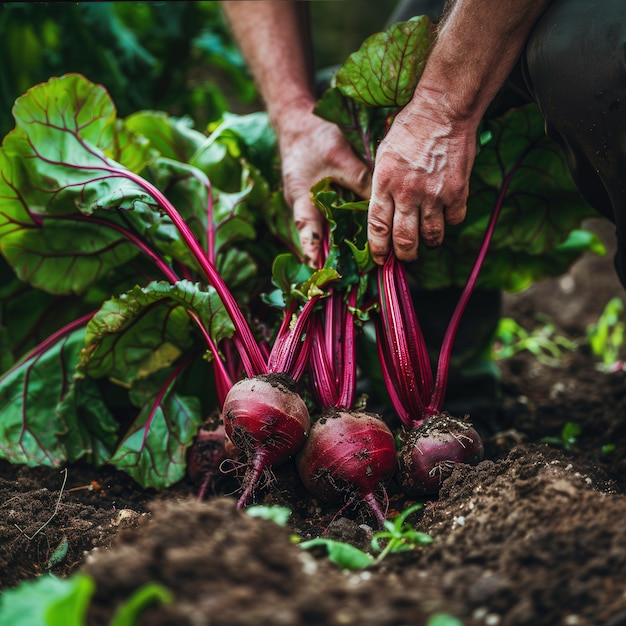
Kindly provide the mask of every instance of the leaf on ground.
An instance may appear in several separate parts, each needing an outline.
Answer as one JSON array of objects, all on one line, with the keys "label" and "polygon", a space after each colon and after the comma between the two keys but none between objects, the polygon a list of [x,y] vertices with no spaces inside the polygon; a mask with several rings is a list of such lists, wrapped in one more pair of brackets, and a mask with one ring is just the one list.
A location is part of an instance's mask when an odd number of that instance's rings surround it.
[{"label": "leaf on ground", "polygon": [[4,591],[0,597],[0,623],[13,626],[84,626],[88,607],[95,590],[95,582],[86,574],[78,574],[64,580],[48,574],[40,577],[33,581],[27,581],[12,589]]},{"label": "leaf on ground", "polygon": [[51,345],[43,352],[35,353],[15,366],[0,378],[1,391],[0,398],[0,456],[13,463],[23,463],[31,466],[44,465],[59,467],[66,460],[67,452],[62,439],[68,430],[68,425],[61,416],[58,407],[70,390],[78,361],[78,355],[84,344],[85,329],[81,328]]},{"label": "leaf on ground", "polygon": [[[166,381],[160,386],[154,385],[154,390],[150,394],[150,387],[141,394],[148,397],[131,427],[109,462],[126,472],[142,486],[163,489],[181,480],[185,476],[186,462],[186,453],[203,421],[199,398],[193,397],[185,397],[173,391]],[[143,381],[147,385],[154,381]]]},{"label": "leaf on ground", "polygon": [[118,437],[119,423],[107,405],[97,384],[92,378],[74,380],[68,394],[59,404],[57,409],[59,416],[67,426],[67,431],[62,440],[67,452],[68,461],[74,461],[85,456],[90,463],[98,466],[108,461],[115,448]]},{"label": "leaf on ground", "polygon": [[306,550],[311,550],[317,548],[321,548],[325,550],[330,560],[344,570],[360,570],[365,568],[374,562],[374,557],[350,544],[329,539],[323,538],[316,538],[311,540],[300,543],[300,547]]}]

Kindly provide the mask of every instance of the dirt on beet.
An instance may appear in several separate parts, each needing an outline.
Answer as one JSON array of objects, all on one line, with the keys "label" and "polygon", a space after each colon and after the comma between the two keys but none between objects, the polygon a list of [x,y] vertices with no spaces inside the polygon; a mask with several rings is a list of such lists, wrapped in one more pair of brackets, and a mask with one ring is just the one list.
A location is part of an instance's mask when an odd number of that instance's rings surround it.
[{"label": "dirt on beet", "polygon": [[[96,468],[80,464],[59,470],[0,464],[0,589],[8,589],[49,571],[62,577],[81,571],[93,576],[97,588],[88,617],[88,625],[108,625],[116,608],[144,583],[159,582],[171,591],[175,601],[147,609],[138,623],[145,625],[333,625],[422,626],[436,613],[454,616],[467,626],[618,626],[626,624],[626,392],[624,370],[606,374],[596,368],[597,360],[582,343],[576,351],[567,352],[556,366],[543,364],[526,352],[500,363],[504,391],[498,432],[485,441],[485,460],[476,467],[457,465],[436,500],[423,500],[424,509],[409,519],[419,530],[429,533],[435,542],[417,550],[389,555],[379,564],[358,572],[343,572],[321,553],[303,551],[294,540],[324,536],[367,548],[376,523],[364,506],[351,506],[339,511],[316,500],[304,490],[291,463],[276,469],[274,479],[257,494],[257,502],[289,506],[293,515],[285,528],[235,510],[237,482],[230,474],[214,486],[215,495],[199,502],[197,486],[186,480],[163,493],[140,489],[129,477],[107,466]],[[560,334],[576,341],[597,318],[610,296],[623,295],[608,258],[587,257],[563,277],[539,284],[521,294],[506,297],[504,312],[528,329],[536,325],[536,314],[546,314]],[[389,491],[389,516],[393,516],[414,503],[392,486]],[[567,422],[580,426],[580,433],[566,447],[554,445]]]}]

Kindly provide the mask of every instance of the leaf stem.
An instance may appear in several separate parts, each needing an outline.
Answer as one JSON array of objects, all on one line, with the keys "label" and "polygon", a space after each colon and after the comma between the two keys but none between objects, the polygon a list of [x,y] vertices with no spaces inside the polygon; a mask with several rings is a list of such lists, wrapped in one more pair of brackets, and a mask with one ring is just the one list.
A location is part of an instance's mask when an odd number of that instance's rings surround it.
[{"label": "leaf stem", "polygon": [[427,409],[428,413],[435,414],[440,412],[444,401],[453,344],[461,319],[474,289],[479,273],[487,253],[504,199],[514,172],[513,170],[504,180],[496,203],[492,212],[478,255],[446,330],[440,352],[434,389]]},{"label": "leaf stem", "polygon": [[140,176],[130,171],[122,171],[112,168],[102,168],[114,175],[127,178],[139,186],[151,195],[172,221],[178,230],[202,269],[209,283],[215,288],[234,324],[248,358],[244,360],[248,376],[254,376],[260,374],[267,373],[267,366],[260,349],[248,324],[231,292],[213,264],[201,248],[188,225],[166,197],[155,187]]}]

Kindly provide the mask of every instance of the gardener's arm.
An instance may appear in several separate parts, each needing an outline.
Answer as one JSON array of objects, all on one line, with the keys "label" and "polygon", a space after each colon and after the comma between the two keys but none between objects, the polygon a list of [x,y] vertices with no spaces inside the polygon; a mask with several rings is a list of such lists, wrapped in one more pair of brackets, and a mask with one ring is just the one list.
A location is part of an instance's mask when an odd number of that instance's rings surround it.
[{"label": "gardener's arm", "polygon": [[322,217],[310,202],[310,189],[313,184],[327,176],[361,196],[368,197],[371,178],[367,166],[355,156],[338,127],[314,115],[315,98],[307,16],[307,3],[287,1],[224,2],[223,7],[233,32],[253,74],[278,135],[283,175],[285,198],[292,208],[304,253],[312,260],[317,259],[322,231]]},{"label": "gardener's arm", "polygon": [[392,250],[401,261],[417,258],[419,238],[428,246],[438,245],[443,241],[444,223],[457,224],[465,218],[470,172],[474,161],[477,129],[484,113],[518,59],[531,29],[550,0],[455,0],[443,21],[422,77],[412,99],[396,117],[389,132],[377,151],[369,213],[369,238],[372,255],[381,264]]}]

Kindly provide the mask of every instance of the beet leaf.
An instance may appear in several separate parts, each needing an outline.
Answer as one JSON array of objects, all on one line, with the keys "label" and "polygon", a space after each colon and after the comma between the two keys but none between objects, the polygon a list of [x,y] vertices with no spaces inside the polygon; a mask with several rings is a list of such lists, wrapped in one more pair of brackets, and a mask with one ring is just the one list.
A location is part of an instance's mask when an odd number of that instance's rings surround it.
[{"label": "beet leaf", "polygon": [[[0,155],[3,212],[0,218],[0,251],[22,284],[9,278],[2,306],[16,332],[2,331],[2,361],[8,369],[0,381],[5,430],[0,436],[1,447],[13,462],[59,464],[87,455],[95,463],[111,461],[143,484],[162,488],[182,477],[186,450],[211,406],[243,366],[250,372],[266,371],[266,357],[242,309],[261,287],[258,276],[280,247],[266,236],[260,245],[256,239],[286,220],[262,172],[248,157],[267,165],[268,155],[275,150],[275,138],[265,115],[227,117],[212,137],[194,130],[188,122],[157,113],[141,112],[124,121],[117,119],[115,108],[106,90],[73,73],[35,86],[15,102],[15,127],[4,140]],[[121,407],[126,420],[133,419],[131,430],[124,435],[112,413]],[[206,361],[212,359],[220,378],[213,387]],[[33,302],[46,303],[39,319],[29,311]],[[279,237],[289,239],[291,232],[279,225]],[[33,354],[16,361],[16,356],[33,347]],[[39,329],[50,330],[52,340],[40,337]],[[224,368],[225,354],[238,364]],[[70,323],[73,314],[82,322],[81,328]],[[40,371],[45,373],[46,387],[40,384]],[[19,323],[15,315],[26,311]]]},{"label": "beet leaf", "polygon": [[418,16],[407,21],[395,23],[383,32],[372,35],[362,44],[359,50],[352,54],[342,66],[336,77],[336,84],[343,94],[356,101],[372,107],[404,106],[412,97],[416,85],[423,71],[432,41],[432,24],[427,16]]},{"label": "beet leaf", "polygon": [[[75,459],[87,453],[93,454],[93,460],[100,463],[109,456],[114,445],[116,424],[96,389],[81,384],[74,380],[74,374],[78,361],[79,353],[83,346],[86,320],[81,321],[49,340],[45,349],[37,350],[13,367],[0,378],[0,453],[3,458],[13,463],[21,463],[33,466],[39,465],[60,466],[70,458]],[[84,399],[90,407],[90,417],[97,416],[97,424],[91,424],[79,418]],[[80,420],[81,426],[79,430],[72,429]],[[70,440],[68,445],[63,441],[66,434]]]},{"label": "beet leaf", "polygon": [[215,291],[202,291],[199,286],[188,281],[180,281],[173,285],[165,282],[150,283],[144,288],[137,287],[118,297],[107,300],[90,321],[87,327],[84,349],[81,354],[81,372],[95,378],[108,377],[129,385],[141,378],[169,367],[185,351],[193,347],[195,342],[192,333],[190,311],[196,314],[215,342],[233,335],[234,327]]},{"label": "beet leaf", "polygon": [[[134,386],[131,395],[132,403],[141,407],[136,418],[109,461],[126,472],[143,486],[163,489],[184,478],[186,465],[186,452],[204,419],[199,399],[195,397],[186,397],[174,391],[172,386],[179,372],[174,368],[160,375],[144,379]],[[164,377],[165,381],[158,381]]]}]

